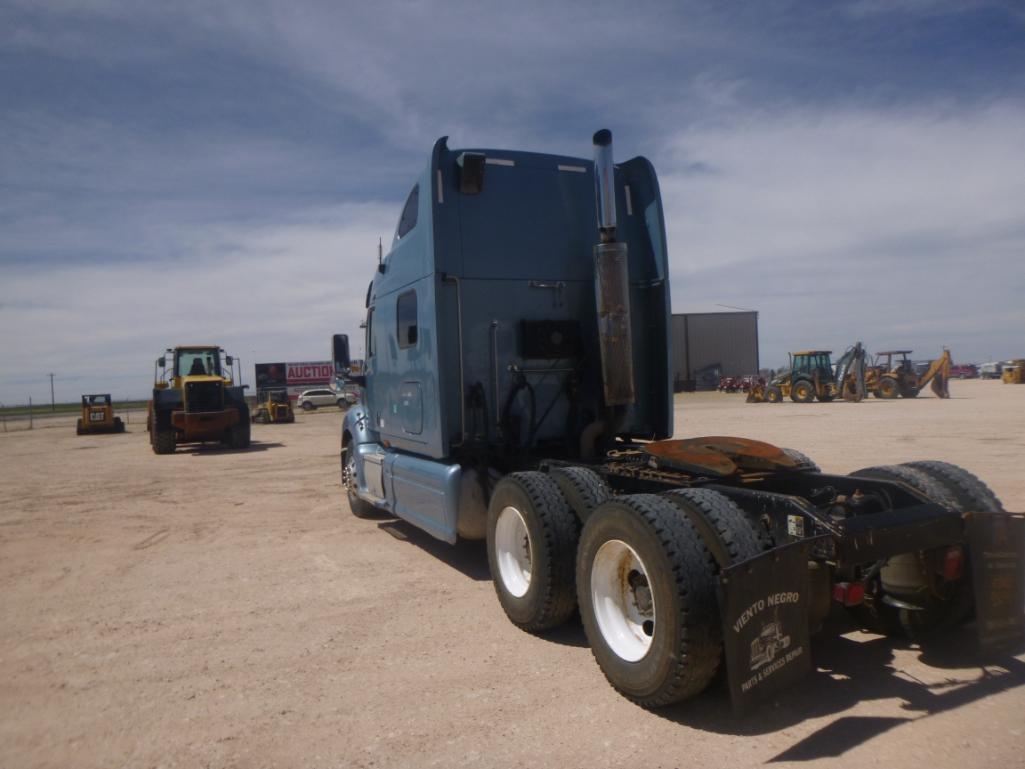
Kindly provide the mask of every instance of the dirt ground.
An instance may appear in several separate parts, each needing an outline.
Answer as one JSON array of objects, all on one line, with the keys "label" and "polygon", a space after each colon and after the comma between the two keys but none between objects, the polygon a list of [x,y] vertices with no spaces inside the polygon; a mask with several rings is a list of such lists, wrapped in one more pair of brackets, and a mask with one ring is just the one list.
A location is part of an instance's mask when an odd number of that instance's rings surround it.
[{"label": "dirt ground", "polygon": [[[0,767],[606,767],[740,767],[771,762],[848,766],[1011,767],[1025,764],[1025,655],[979,667],[970,626],[927,649],[854,631],[840,622],[812,643],[815,672],[744,720],[733,717],[723,682],[693,701],[654,713],[635,707],[608,686],[589,653],[579,621],[541,638],[521,632],[506,620],[492,591],[483,542],[447,546],[400,522],[358,520],[349,514],[340,489],[337,451],[340,414],[334,409],[299,415],[296,425],[255,425],[251,450],[183,449],[171,457],[151,454],[143,426],[133,419],[127,434],[77,438],[71,420],[50,420],[45,428],[0,434]],[[971,380],[952,384],[953,399],[798,405],[745,405],[743,396],[711,393],[677,397],[677,436],[742,435],[802,449],[832,473],[911,459],[941,458],[963,465],[988,481],[1009,510],[1025,511],[1025,388]]]}]

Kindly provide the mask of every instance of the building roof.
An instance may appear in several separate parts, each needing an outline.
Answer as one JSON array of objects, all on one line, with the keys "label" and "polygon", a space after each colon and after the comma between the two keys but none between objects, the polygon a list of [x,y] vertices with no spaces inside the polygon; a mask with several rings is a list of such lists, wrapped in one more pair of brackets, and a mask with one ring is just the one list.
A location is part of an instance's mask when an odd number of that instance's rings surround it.
[{"label": "building roof", "polygon": [[674,309],[673,315],[719,314],[735,314],[758,313],[756,309],[742,308],[728,305],[709,303],[699,303],[691,304],[689,303]]}]

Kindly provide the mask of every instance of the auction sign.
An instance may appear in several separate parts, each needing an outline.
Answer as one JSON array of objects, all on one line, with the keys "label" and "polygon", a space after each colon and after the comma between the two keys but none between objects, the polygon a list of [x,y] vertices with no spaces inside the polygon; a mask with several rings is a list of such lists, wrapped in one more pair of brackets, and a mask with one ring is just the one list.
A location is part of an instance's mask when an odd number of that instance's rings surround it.
[{"label": "auction sign", "polygon": [[329,386],[334,379],[333,366],[329,360],[319,362],[308,362],[286,363],[287,383],[289,387],[306,388]]},{"label": "auction sign", "polygon": [[309,389],[330,387],[333,381],[333,366],[330,361],[298,362],[260,363],[255,364],[255,380],[258,397],[267,391],[286,389],[291,397],[295,397],[303,391]]}]

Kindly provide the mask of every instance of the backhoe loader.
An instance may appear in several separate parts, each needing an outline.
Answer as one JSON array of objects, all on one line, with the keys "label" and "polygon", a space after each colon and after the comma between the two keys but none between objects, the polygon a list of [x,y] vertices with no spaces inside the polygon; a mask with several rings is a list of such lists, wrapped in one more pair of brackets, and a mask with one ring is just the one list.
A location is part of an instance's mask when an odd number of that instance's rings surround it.
[{"label": "backhoe loader", "polygon": [[799,403],[811,403],[817,398],[823,402],[832,401],[839,393],[835,380],[834,368],[831,359],[831,350],[811,350],[790,353],[790,367],[777,374],[766,386],[755,385],[748,396],[747,402],[764,402],[777,403],[788,397]]},{"label": "backhoe loader", "polygon": [[875,364],[866,369],[866,389],[876,397],[886,399],[894,399],[898,397],[915,398],[924,386],[929,384],[934,394],[941,399],[949,398],[948,382],[950,377],[951,358],[949,350],[944,349],[943,354],[931,363],[927,371],[918,377],[908,356],[913,352],[909,350],[888,351],[876,353]]},{"label": "backhoe loader", "polygon": [[781,372],[766,385],[759,383],[753,384],[747,398],[747,402],[764,402],[777,403],[788,397],[798,403],[810,403],[817,397],[820,401],[829,402],[839,395],[846,400],[859,401],[863,399],[866,391],[865,376],[865,354],[863,344],[859,342],[846,350],[835,364],[831,363],[829,351],[805,351],[790,354],[791,368]]}]

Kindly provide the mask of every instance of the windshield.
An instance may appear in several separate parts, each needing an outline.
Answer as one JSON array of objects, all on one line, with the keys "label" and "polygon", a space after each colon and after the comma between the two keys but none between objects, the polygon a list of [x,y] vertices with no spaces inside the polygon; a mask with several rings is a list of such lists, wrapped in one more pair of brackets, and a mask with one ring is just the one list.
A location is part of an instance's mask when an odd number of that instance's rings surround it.
[{"label": "windshield", "polygon": [[211,375],[220,375],[221,371],[220,366],[219,351],[215,348],[182,348],[175,351],[175,375],[180,376]]},{"label": "windshield", "polygon": [[795,372],[812,372],[817,369],[832,370],[829,353],[816,353],[812,354],[803,354],[795,356],[794,365]]}]

